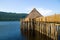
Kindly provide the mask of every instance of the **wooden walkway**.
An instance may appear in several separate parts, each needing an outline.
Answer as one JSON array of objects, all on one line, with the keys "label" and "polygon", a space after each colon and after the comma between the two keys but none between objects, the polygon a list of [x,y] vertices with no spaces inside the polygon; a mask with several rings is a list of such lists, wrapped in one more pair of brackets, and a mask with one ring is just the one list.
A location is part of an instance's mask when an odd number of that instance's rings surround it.
[{"label": "wooden walkway", "polygon": [[21,29],[24,31],[32,31],[30,32],[34,31],[32,32],[37,31],[43,34],[44,35],[45,35],[54,40],[58,40],[58,28],[60,25],[60,23],[58,22],[52,22],[40,21],[36,19],[29,19],[29,21],[22,21],[21,24]]}]

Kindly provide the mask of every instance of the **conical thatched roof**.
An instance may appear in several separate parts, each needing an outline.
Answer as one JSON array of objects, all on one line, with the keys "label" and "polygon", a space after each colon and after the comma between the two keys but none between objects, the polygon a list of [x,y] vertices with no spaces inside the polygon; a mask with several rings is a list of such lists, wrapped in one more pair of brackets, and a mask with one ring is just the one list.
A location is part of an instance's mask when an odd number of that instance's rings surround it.
[{"label": "conical thatched roof", "polygon": [[43,16],[34,8],[25,19],[26,21],[30,18],[31,19]]},{"label": "conical thatched roof", "polygon": [[31,18],[32,19],[37,17],[41,17],[42,15],[34,8],[29,14],[27,17],[27,18]]}]

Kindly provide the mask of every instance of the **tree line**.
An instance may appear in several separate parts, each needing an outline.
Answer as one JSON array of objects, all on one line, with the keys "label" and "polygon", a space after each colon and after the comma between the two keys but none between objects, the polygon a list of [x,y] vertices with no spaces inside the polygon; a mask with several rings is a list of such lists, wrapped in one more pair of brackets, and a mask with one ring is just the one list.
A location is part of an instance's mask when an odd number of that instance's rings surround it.
[{"label": "tree line", "polygon": [[25,13],[14,13],[8,12],[10,13],[6,12],[0,12],[0,21],[20,21],[20,19],[24,18],[29,14]]}]

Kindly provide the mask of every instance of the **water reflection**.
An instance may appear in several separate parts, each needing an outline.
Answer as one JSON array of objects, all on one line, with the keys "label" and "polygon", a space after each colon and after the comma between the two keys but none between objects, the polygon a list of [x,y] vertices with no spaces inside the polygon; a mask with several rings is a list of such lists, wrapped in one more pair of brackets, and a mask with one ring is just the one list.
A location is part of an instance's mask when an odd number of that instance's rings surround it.
[{"label": "water reflection", "polygon": [[50,38],[44,35],[43,35],[37,31],[33,32],[31,31],[27,32],[29,31],[26,32],[22,31],[21,32],[26,38],[26,40],[54,40]]}]

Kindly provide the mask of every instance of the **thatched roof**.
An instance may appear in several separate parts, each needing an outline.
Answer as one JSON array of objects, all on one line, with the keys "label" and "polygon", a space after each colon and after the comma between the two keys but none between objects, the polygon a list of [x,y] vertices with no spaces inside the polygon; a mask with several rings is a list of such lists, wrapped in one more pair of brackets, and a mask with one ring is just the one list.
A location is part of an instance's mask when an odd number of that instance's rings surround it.
[{"label": "thatched roof", "polygon": [[32,19],[43,16],[34,8],[25,19],[27,21],[29,18]]},{"label": "thatched roof", "polygon": [[60,22],[60,14],[54,14],[56,15],[52,15],[44,17],[40,17],[36,18],[36,21],[40,21],[51,22]]},{"label": "thatched roof", "polygon": [[47,18],[47,21],[56,22],[60,22],[60,14],[57,14],[49,16],[45,17]]},{"label": "thatched roof", "polygon": [[26,18],[31,18],[31,19],[42,16],[38,11],[34,8],[29,14]]}]

